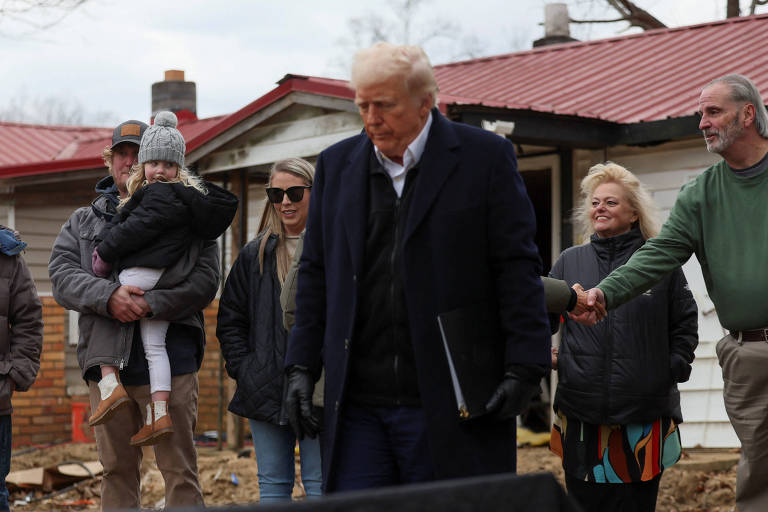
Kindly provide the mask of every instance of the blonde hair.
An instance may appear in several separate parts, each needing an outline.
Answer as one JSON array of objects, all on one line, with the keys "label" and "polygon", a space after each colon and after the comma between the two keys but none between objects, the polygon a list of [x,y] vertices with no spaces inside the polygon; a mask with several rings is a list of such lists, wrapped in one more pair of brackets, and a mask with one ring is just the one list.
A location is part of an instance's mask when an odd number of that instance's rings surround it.
[{"label": "blonde hair", "polygon": [[103,149],[102,153],[102,157],[105,165],[111,174],[112,169],[112,165],[113,151],[111,147],[108,146]]},{"label": "blonde hair", "polygon": [[581,185],[582,204],[575,209],[573,215],[573,221],[576,228],[577,240],[579,244],[587,242],[594,231],[591,220],[592,198],[596,188],[605,183],[616,183],[622,187],[626,199],[637,215],[638,219],[633,225],[639,227],[644,239],[652,238],[658,234],[660,230],[659,209],[648,190],[635,175],[622,166],[609,161],[601,164],[594,165],[582,180]]},{"label": "blonde hair", "polygon": [[[286,246],[286,236],[284,226],[280,217],[271,202],[267,200],[263,209],[260,223],[257,231],[261,237],[258,254],[259,270],[263,274],[263,263],[266,244],[271,234],[276,234],[278,238],[276,253],[276,262],[278,279],[282,287],[291,263],[291,259]],[[272,180],[276,173],[281,172],[287,173],[298,177],[304,181],[305,185],[312,186],[314,177],[314,168],[311,163],[301,158],[289,158],[275,162],[271,168],[267,187],[271,186]]]},{"label": "blonde hair", "polygon": [[381,82],[394,77],[401,77],[404,81],[406,88],[414,99],[419,99],[426,94],[431,100],[430,108],[437,104],[438,87],[434,75],[433,69],[427,56],[423,49],[419,46],[395,45],[385,42],[379,42],[369,48],[358,51],[355,56],[352,64],[349,84],[352,89]]},{"label": "blonde hair", "polygon": [[[121,199],[118,207],[122,207],[138,189],[149,184],[146,178],[144,164],[138,164],[132,167],[132,171],[126,183],[127,194],[125,198]],[[163,179],[162,182],[175,183],[181,183],[186,186],[194,188],[203,194],[207,194],[207,190],[202,179],[198,176],[193,174],[185,167],[179,167],[176,178],[170,179]]]}]

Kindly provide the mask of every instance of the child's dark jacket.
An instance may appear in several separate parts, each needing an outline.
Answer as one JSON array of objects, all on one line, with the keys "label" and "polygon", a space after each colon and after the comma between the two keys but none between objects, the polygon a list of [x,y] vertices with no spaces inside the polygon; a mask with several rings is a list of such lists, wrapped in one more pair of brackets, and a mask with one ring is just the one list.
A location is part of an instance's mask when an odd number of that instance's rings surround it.
[{"label": "child's dark jacket", "polygon": [[161,268],[169,266],[183,256],[194,239],[211,240],[221,235],[230,224],[237,210],[238,200],[233,194],[211,183],[206,183],[207,194],[177,182],[171,183],[158,182],[139,188],[99,234],[98,253],[105,262],[118,264],[118,270],[136,266]]}]

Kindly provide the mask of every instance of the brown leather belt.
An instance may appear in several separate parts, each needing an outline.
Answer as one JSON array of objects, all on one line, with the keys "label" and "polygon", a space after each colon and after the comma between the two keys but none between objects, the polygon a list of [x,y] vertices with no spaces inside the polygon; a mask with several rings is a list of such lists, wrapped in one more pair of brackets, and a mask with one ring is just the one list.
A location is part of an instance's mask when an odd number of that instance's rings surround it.
[{"label": "brown leather belt", "polygon": [[744,342],[751,342],[768,341],[768,329],[754,329],[756,330],[734,331],[730,331],[731,336],[737,340]]}]

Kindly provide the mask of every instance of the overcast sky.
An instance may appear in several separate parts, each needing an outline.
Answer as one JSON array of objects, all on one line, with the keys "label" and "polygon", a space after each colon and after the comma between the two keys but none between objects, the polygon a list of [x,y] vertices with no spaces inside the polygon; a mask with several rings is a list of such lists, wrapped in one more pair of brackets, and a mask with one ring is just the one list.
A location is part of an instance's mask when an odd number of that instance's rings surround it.
[{"label": "overcast sky", "polygon": [[[0,114],[13,103],[26,105],[52,96],[69,105],[82,105],[86,124],[109,124],[129,118],[147,119],[150,114],[150,84],[162,80],[165,69],[183,69],[187,80],[196,82],[198,117],[205,117],[233,112],[270,90],[287,73],[346,78],[346,70],[338,64],[351,52],[343,50],[338,40],[349,36],[347,19],[373,11],[391,19],[390,1],[310,0],[90,0],[52,28],[38,32],[8,17],[0,18]],[[482,56],[530,48],[532,40],[543,36],[544,0],[426,0],[428,6],[416,14],[416,36],[425,33],[427,20],[440,19],[457,24],[465,37],[473,37]],[[637,4],[650,11],[670,27],[722,19],[725,0],[637,0]],[[583,40],[627,34],[623,24],[572,27],[573,36]],[[426,48],[434,63],[446,62],[458,50],[443,39]],[[601,0],[570,0],[572,16],[600,13]],[[749,2],[741,0],[745,11]]]}]

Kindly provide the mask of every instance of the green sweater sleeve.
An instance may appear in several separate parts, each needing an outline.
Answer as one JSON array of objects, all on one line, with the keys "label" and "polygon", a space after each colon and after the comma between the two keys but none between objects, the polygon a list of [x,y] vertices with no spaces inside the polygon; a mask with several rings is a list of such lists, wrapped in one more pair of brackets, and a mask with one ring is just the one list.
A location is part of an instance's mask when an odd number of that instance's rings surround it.
[{"label": "green sweater sleeve", "polygon": [[682,188],[667,220],[663,226],[659,235],[650,239],[623,265],[612,272],[596,286],[605,293],[608,308],[612,309],[625,303],[644,292],[687,261],[696,250],[696,241],[701,239],[701,220],[698,210],[700,206],[699,181],[698,179]]}]

